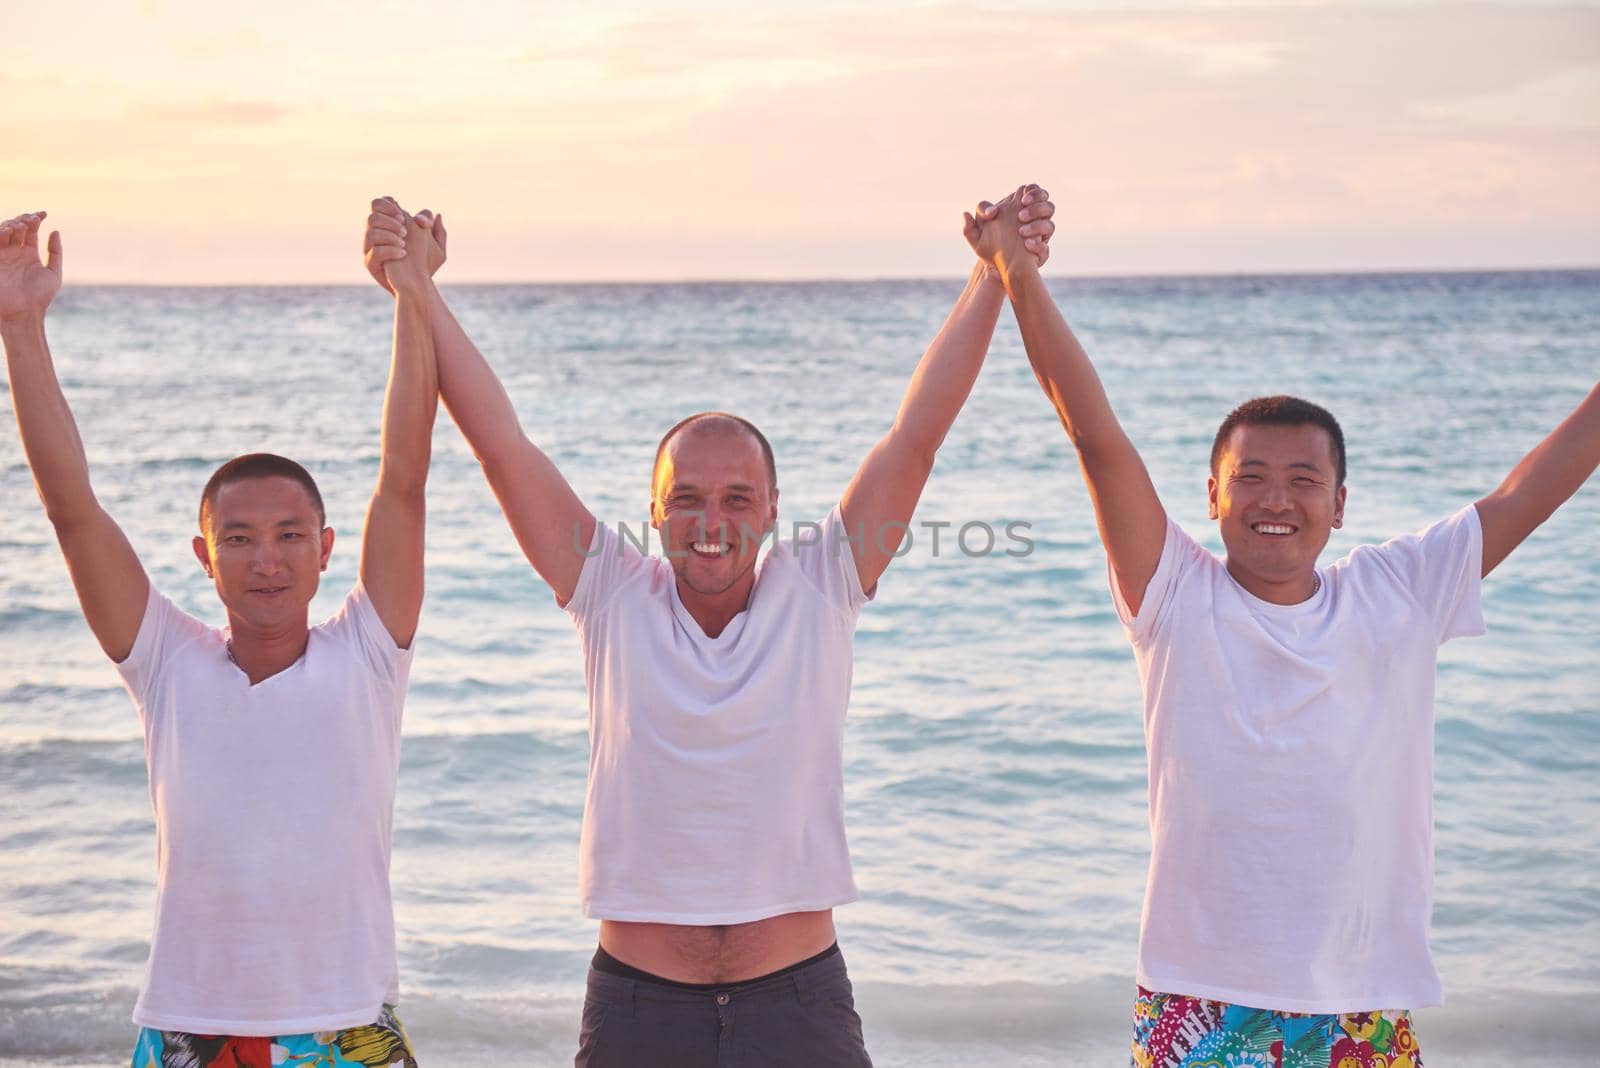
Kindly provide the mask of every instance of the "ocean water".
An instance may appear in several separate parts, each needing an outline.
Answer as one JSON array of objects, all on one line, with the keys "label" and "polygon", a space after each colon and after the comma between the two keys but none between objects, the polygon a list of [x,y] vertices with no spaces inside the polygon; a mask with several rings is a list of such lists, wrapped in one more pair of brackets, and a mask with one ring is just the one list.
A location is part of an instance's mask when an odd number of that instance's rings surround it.
[{"label": "ocean water", "polygon": [[[1124,1064],[1148,834],[1137,672],[1106,591],[1104,560],[1071,448],[1033,381],[1008,310],[972,398],[941,452],[917,520],[950,523],[936,554],[923,526],[861,619],[847,750],[847,817],[862,900],[836,913],[875,1060],[882,1066]],[[1221,548],[1205,516],[1206,458],[1215,424],[1240,399],[1281,390],[1313,397],[1341,417],[1350,445],[1350,504],[1326,556],[1417,528],[1485,494],[1600,378],[1600,272],[1053,281],[1174,517]],[[576,905],[576,851],[587,757],[582,669],[571,624],[520,554],[459,435],[441,411],[429,499],[428,590],[407,712],[393,866],[405,1017],[425,1065],[571,1063],[585,965],[596,935]],[[1600,1018],[1600,484],[1591,483],[1493,575],[1484,589],[1489,636],[1445,647],[1438,694],[1436,954],[1451,1001],[1418,1017],[1429,1064],[1593,1064]],[[725,407],[760,423],[777,449],[784,520],[820,519],[892,416],[912,369],[961,286],[940,282],[469,287],[447,291],[462,320],[500,372],[529,429],[604,521],[643,519],[653,447],[665,427],[693,410]],[[374,482],[391,304],[376,288],[148,289],[67,287],[50,316],[56,363],[86,441],[97,489],[160,587],[200,617],[220,622],[220,607],[189,551],[198,492],[211,468],[236,452],[266,449],[300,458],[319,478],[339,540],[314,612],[330,611],[353,581],[363,511]],[[138,721],[85,626],[12,429],[0,438],[0,1066],[110,1064],[126,1058],[153,910],[154,842]],[[1031,554],[963,553],[951,543],[963,523],[1027,523]]]}]

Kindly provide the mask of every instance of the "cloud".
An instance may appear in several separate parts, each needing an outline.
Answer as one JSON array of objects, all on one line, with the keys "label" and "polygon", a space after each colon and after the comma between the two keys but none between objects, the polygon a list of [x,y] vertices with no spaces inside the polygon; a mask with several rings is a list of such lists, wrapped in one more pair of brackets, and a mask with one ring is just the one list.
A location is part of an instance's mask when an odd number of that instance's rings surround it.
[{"label": "cloud", "polygon": [[1208,79],[1223,79],[1243,75],[1263,74],[1280,65],[1287,50],[1286,42],[1275,40],[1230,38],[1213,31],[1208,33],[1171,36],[1149,35],[1138,41],[1137,45],[1160,55],[1170,56],[1187,64],[1200,77]]},{"label": "cloud", "polygon": [[274,124],[297,113],[298,109],[271,101],[239,99],[221,99],[195,102],[165,102],[140,105],[131,109],[131,118],[160,122],[215,126],[261,126]]},{"label": "cloud", "polygon": [[1497,92],[1460,95],[1422,101],[1414,106],[1417,114],[1428,120],[1437,120],[1456,127],[1483,130],[1530,129],[1593,133],[1600,128],[1600,66],[1562,71]]}]

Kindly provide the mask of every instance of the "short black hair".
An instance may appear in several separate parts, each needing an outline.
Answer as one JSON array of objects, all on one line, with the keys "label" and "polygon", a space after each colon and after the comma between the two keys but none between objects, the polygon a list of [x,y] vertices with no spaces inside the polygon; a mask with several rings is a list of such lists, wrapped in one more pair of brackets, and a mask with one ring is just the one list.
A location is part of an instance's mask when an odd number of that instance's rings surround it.
[{"label": "short black hair", "polygon": [[1288,426],[1311,425],[1319,427],[1329,434],[1336,470],[1336,486],[1343,486],[1347,474],[1345,442],[1341,427],[1332,414],[1317,404],[1287,394],[1251,399],[1236,407],[1224,420],[1218,430],[1211,450],[1210,467],[1213,477],[1217,476],[1222,453],[1234,429],[1240,426]]},{"label": "short black hair", "polygon": [[306,469],[296,462],[276,454],[264,453],[252,453],[238,456],[221,465],[211,476],[203,490],[199,513],[200,531],[205,532],[208,515],[215,508],[217,496],[224,485],[249,479],[278,477],[287,478],[300,484],[306,491],[317,515],[319,528],[327,526],[323,501],[315,481]]},{"label": "short black hair", "polygon": [[693,414],[680,421],[667,431],[658,444],[651,476],[651,499],[655,497],[656,483],[662,459],[666,449],[676,435],[687,428],[705,422],[709,422],[721,429],[742,431],[752,436],[760,447],[771,488],[776,491],[777,483],[774,454],[768,439],[753,423],[741,417],[723,411],[706,411]]}]

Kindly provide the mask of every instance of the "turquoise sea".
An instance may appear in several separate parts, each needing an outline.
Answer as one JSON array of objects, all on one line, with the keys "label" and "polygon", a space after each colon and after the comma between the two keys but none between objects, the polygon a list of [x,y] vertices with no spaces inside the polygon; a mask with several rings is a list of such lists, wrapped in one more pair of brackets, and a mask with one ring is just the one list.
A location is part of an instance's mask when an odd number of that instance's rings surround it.
[{"label": "turquoise sea", "polygon": [[[837,912],[870,1047],[879,1066],[1126,1065],[1134,954],[1148,846],[1140,702],[1134,662],[1108,599],[1105,564],[1071,448],[1034,382],[1006,311],[982,378],[942,452],[917,520],[1030,524],[1031,554],[968,555],[920,537],[888,573],[859,630],[846,767],[848,824],[862,900]],[[1055,280],[1052,287],[1089,348],[1174,517],[1221,548],[1205,517],[1206,459],[1214,426],[1238,400],[1273,391],[1308,395],[1341,417],[1350,445],[1350,504],[1328,554],[1418,528],[1486,493],[1600,378],[1600,272]],[[425,1066],[570,1063],[593,925],[580,915],[574,889],[587,748],[582,670],[572,626],[518,551],[459,435],[441,412],[430,492],[428,590],[408,706],[393,863],[405,1017]],[[1429,1065],[1594,1064],[1600,1025],[1600,483],[1592,482],[1486,583],[1487,636],[1445,647],[1438,694],[1436,955],[1451,1001],[1417,1017]],[[858,283],[462,287],[446,292],[504,379],[528,427],[602,519],[636,524],[644,515],[653,447],[664,428],[695,409],[728,408],[760,423],[776,446],[784,520],[820,519],[892,416],[913,367],[962,285],[959,280]],[[210,469],[232,454],[266,448],[301,459],[319,477],[339,542],[314,611],[329,612],[352,582],[364,505],[374,483],[391,305],[377,288],[99,288],[67,286],[51,315],[51,340],[104,503],[124,526],[156,582],[188,610],[220,622],[220,607],[189,551],[198,493]],[[0,449],[0,1066],[125,1064],[153,910],[154,840],[139,727],[131,705],[84,625],[12,429]]]}]

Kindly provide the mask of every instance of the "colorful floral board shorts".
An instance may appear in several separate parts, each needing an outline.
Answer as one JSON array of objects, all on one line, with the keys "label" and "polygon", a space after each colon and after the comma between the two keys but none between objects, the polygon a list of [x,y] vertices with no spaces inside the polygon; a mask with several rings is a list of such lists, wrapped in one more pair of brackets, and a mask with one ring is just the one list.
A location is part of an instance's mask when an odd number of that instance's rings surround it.
[{"label": "colorful floral board shorts", "polygon": [[142,1029],[133,1054],[132,1068],[337,1068],[417,1068],[417,1062],[406,1034],[391,1005],[385,1007],[375,1023],[344,1030],[270,1037],[213,1036]]},{"label": "colorful floral board shorts", "polygon": [[1342,1014],[1303,1014],[1258,1009],[1192,997],[1154,993],[1139,986],[1135,1010],[1131,1068],[1422,1068],[1422,1060],[1408,1011],[1384,1011]]}]

